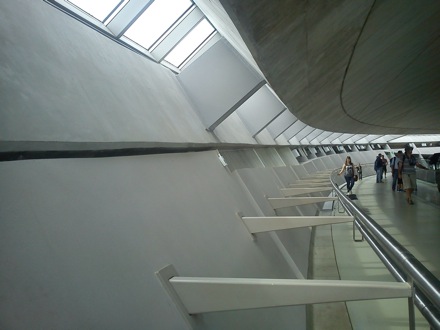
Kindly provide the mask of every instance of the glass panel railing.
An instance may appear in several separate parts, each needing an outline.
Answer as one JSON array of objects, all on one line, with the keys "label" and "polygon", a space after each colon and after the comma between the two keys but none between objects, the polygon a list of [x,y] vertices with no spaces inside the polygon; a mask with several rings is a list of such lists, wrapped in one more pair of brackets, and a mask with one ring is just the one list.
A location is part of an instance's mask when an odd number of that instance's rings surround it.
[{"label": "glass panel railing", "polygon": [[338,169],[332,173],[332,184],[341,203],[347,213],[355,217],[355,225],[368,243],[397,281],[410,283],[414,289],[413,303],[417,307],[433,329],[440,329],[440,280],[436,277],[418,260],[403,246],[386,231],[373,219],[363,212],[340,188],[336,182]]}]

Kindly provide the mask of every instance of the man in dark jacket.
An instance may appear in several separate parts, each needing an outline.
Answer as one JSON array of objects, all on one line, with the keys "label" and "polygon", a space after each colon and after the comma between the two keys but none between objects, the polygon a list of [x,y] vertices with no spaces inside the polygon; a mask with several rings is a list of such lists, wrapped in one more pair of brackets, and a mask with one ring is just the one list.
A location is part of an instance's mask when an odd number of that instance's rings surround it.
[{"label": "man in dark jacket", "polygon": [[376,183],[380,183],[383,182],[382,179],[383,171],[382,154],[379,153],[374,163],[374,169],[376,172]]},{"label": "man in dark jacket", "polygon": [[390,166],[391,168],[393,181],[392,182],[392,190],[395,191],[396,189],[397,184],[398,180],[398,174],[399,164],[402,158],[403,154],[403,153],[400,149],[390,161]]}]

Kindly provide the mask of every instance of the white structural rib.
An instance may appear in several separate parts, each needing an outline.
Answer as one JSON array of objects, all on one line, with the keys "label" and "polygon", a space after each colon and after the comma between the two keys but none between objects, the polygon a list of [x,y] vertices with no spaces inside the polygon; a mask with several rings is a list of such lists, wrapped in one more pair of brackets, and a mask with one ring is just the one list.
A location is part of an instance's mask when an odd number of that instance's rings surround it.
[{"label": "white structural rib", "polygon": [[314,178],[322,179],[326,179],[330,180],[331,174],[331,172],[327,173],[316,173],[312,175],[310,175],[306,177],[299,178],[299,180],[316,179]]},{"label": "white structural rib", "polygon": [[324,202],[333,201],[335,201],[339,198],[335,197],[290,197],[286,198],[267,198],[273,209],[283,208],[309,204]]},{"label": "white structural rib", "polygon": [[245,309],[309,304],[344,301],[410,297],[412,293],[410,285],[406,283],[362,281],[314,280],[276,279],[228,278],[183,277],[174,277],[168,280],[179,297],[189,314]]},{"label": "white structural rib", "polygon": [[311,188],[314,187],[332,187],[331,182],[328,181],[324,182],[312,182],[306,183],[297,181],[296,183],[292,183],[287,186],[294,188],[307,187]]},{"label": "white structural rib", "polygon": [[331,183],[329,179],[327,178],[311,178],[307,179],[301,179],[297,181],[293,182],[296,183]]},{"label": "white structural rib", "polygon": [[280,190],[282,194],[286,197],[293,196],[310,193],[319,192],[323,192],[332,190],[334,188],[327,186],[321,186],[323,187],[304,188],[306,187],[294,188],[281,188]]},{"label": "white structural rib", "polygon": [[277,216],[273,217],[243,217],[241,218],[251,234],[255,233],[271,231],[306,227],[333,224],[354,221],[354,216]]}]

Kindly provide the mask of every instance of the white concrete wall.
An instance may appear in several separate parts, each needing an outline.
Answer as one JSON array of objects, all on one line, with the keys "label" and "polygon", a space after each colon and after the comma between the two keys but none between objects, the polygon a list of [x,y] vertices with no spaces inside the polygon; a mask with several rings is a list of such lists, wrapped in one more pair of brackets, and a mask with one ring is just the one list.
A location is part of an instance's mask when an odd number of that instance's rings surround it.
[{"label": "white concrete wall", "polygon": [[[13,150],[13,145],[19,142],[88,143],[147,143],[154,146],[161,143],[258,143],[247,131],[237,116],[231,118],[234,122],[219,129],[218,136],[206,131],[193,105],[172,71],[121,46],[43,1],[6,0],[0,2],[0,39],[2,43],[0,50],[0,150]],[[244,128],[236,131],[237,126]]]},{"label": "white concrete wall", "polygon": [[[245,277],[260,278],[293,278],[292,273],[269,234],[259,234],[255,241],[235,214],[239,211],[251,216],[259,214],[252,201],[234,175],[220,164],[215,151],[207,152],[110,158],[42,160],[0,162],[0,329],[184,329],[185,323],[153,273],[168,264],[173,264],[181,276]],[[205,314],[198,321],[199,327],[205,329],[305,329],[305,306],[289,307]]]},{"label": "white concrete wall", "polygon": [[[232,173],[219,162],[216,151],[177,154],[81,159],[55,159],[0,162],[0,329],[122,329],[183,329],[185,323],[172,301],[161,287],[154,273],[168,264],[173,264],[181,276],[276,278],[295,278],[296,269],[307,278],[310,234],[309,228],[257,234],[254,241],[237,216],[237,211],[245,216],[278,215],[316,215],[316,205],[273,211],[265,197],[281,197],[279,190],[306,174],[317,160],[301,165],[271,168],[261,165],[271,163],[273,152],[259,154],[260,164],[247,152],[223,153],[232,168],[240,168]],[[205,314],[197,318],[197,329],[306,329],[305,306],[297,306]],[[345,155],[333,155],[322,159],[329,169],[334,168],[331,158],[343,159]],[[281,253],[280,244],[288,255]]]},{"label": "white concrete wall", "polygon": [[[239,211],[247,215],[258,215],[254,197],[219,163],[215,152],[87,159],[32,160],[0,163],[0,329],[182,329],[185,324],[153,273],[171,262],[182,276],[205,276],[290,278],[293,274],[270,235],[260,234],[254,242],[235,214]],[[255,143],[237,115],[232,115],[212,133],[208,133],[173,73],[166,69],[120,46],[42,1],[6,0],[0,2],[0,151],[13,150],[15,145],[31,148],[36,144],[79,143],[79,149],[89,143],[112,143],[120,148],[125,142],[136,144]],[[303,329],[305,325],[305,307],[295,307],[206,314],[198,320],[199,327],[209,329]],[[279,235],[303,271],[307,270],[308,233],[299,233],[306,241],[293,239],[297,233]],[[272,153],[248,151],[232,156],[244,164],[278,164]],[[258,181],[258,175],[250,172],[249,177]],[[292,158],[283,154],[283,161]],[[262,163],[258,157],[268,158]],[[296,249],[295,243],[305,249]]]}]

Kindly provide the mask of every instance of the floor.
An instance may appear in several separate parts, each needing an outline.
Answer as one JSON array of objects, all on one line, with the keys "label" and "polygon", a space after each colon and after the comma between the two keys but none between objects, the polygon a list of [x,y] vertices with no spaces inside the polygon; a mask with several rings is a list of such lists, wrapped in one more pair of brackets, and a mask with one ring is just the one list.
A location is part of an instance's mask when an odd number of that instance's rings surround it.
[{"label": "floor", "polygon": [[[362,208],[388,232],[407,249],[435,275],[440,278],[440,195],[436,185],[418,180],[418,191],[413,195],[414,205],[407,205],[404,192],[393,192],[391,188],[391,178],[384,179],[384,183],[375,183],[375,177],[369,177],[357,182],[353,190],[358,199],[354,201]],[[332,235],[335,259],[337,266],[337,273],[342,280],[360,280],[395,281],[366,242],[353,242],[353,227],[351,223],[346,223],[318,228],[317,235],[330,231]],[[350,322],[353,329],[408,329],[408,299],[388,299],[384,300],[359,301],[346,303]],[[416,309],[416,329],[429,329],[429,325]],[[337,329],[332,326],[321,326],[317,323],[314,329]],[[320,306],[320,313],[325,313],[325,306]],[[314,275],[319,276],[319,265]],[[322,260],[318,254],[317,261]],[[358,231],[356,237],[361,237]]]}]

